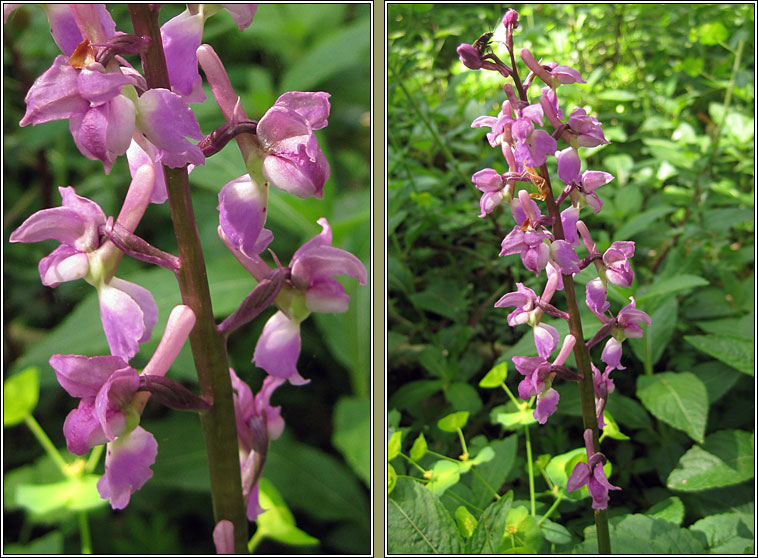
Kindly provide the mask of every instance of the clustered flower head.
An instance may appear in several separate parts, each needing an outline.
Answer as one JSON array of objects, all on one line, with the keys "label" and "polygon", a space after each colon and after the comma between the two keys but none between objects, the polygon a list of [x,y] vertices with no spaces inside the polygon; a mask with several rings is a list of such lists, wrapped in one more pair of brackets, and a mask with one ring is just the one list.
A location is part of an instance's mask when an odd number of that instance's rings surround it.
[{"label": "clustered flower head", "polygon": [[[102,325],[111,355],[54,354],[49,361],[62,387],[80,402],[68,415],[63,428],[69,451],[81,455],[97,445],[107,444],[104,473],[97,488],[115,509],[122,509],[151,476],[158,449],[156,438],[139,424],[148,397],[173,408],[202,411],[212,404],[165,376],[197,319],[190,306],[178,305],[171,313],[160,344],[142,372],[129,363],[151,336],[158,319],[158,308],[149,290],[115,276],[123,254],[179,272],[181,260],[152,246],[134,233],[149,203],[164,203],[167,193],[163,169],[198,165],[237,135],[248,172],[219,190],[219,236],[258,283],[236,312],[217,327],[224,336],[275,304],[278,309],[268,320],[254,350],[253,362],[267,373],[257,395],[230,368],[243,495],[251,522],[263,511],[258,504],[258,484],[270,442],[281,435],[284,425],[280,407],[270,405],[273,392],[288,381],[295,386],[309,383],[296,369],[300,348],[300,324],[312,312],[346,312],[350,298],[336,276],[347,275],[366,285],[367,269],[355,255],[332,245],[332,229],[324,217],[316,222],[323,229],[295,252],[288,266],[271,268],[260,255],[273,240],[273,233],[265,227],[269,184],[302,198],[321,198],[331,170],[314,132],[327,126],[330,111],[329,92],[286,91],[257,121],[247,119],[220,60],[208,45],[201,45],[205,20],[225,8],[242,31],[253,21],[256,4],[192,5],[161,27],[160,34],[171,89],[149,88],[146,80],[123,56],[142,54],[150,39],[120,32],[104,5],[93,4],[45,5],[52,35],[62,52],[28,90],[22,126],[43,124],[53,120],[68,120],[74,142],[85,157],[101,161],[107,174],[119,156],[126,154],[132,180],[118,217],[109,217],[95,201],[78,195],[72,186],[59,188],[62,205],[35,212],[10,235],[10,242],[57,241],[60,245],[38,263],[41,282],[50,287],[80,278],[97,288]],[[198,65],[202,66],[212,91],[227,122],[222,131],[203,136],[190,104],[205,101]],[[230,522],[220,522],[214,537],[230,549]],[[4,6],[5,19],[17,5]]]},{"label": "clustered flower head", "polygon": [[[605,404],[614,387],[609,375],[613,370],[621,369],[622,343],[628,337],[640,337],[643,333],[640,323],[650,325],[650,316],[637,308],[634,299],[614,316],[607,298],[608,282],[620,287],[630,287],[635,277],[630,261],[634,254],[634,241],[616,241],[604,253],[597,249],[584,222],[580,220],[580,211],[587,206],[597,214],[603,206],[596,190],[613,180],[612,174],[597,170],[583,170],[579,149],[607,144],[600,122],[581,107],[575,107],[566,118],[559,104],[557,90],[562,85],[585,82],[578,71],[570,66],[537,60],[529,49],[513,50],[513,32],[519,25],[517,12],[509,10],[503,18],[505,45],[513,61],[518,54],[530,73],[521,81],[517,67],[508,67],[486,49],[464,43],[457,48],[461,62],[471,69],[493,70],[514,81],[504,85],[505,98],[497,116],[484,115],[476,118],[471,127],[488,127],[487,139],[490,146],[501,149],[507,168],[505,173],[489,167],[478,171],[472,177],[472,183],[482,192],[479,218],[492,214],[503,204],[509,205],[516,225],[502,240],[500,256],[519,255],[524,267],[539,276],[544,269],[549,278],[541,296],[528,286],[518,282],[516,291],[505,294],[495,303],[495,307],[516,307],[508,316],[509,325],[529,324],[533,330],[537,356],[515,356],[512,361],[524,378],[519,385],[519,396],[527,402],[536,396],[535,418],[543,425],[557,408],[559,397],[552,385],[557,376],[581,380],[581,376],[572,373],[562,365],[577,341],[571,334],[566,336],[558,356],[551,364],[548,360],[560,343],[558,329],[541,321],[545,313],[567,321],[570,315],[552,306],[551,300],[556,292],[564,289],[563,276],[572,277],[593,262],[599,274],[586,285],[586,304],[602,324],[599,334],[590,342],[589,347],[608,337],[600,359],[607,365],[602,373],[592,365],[598,423],[602,429]],[[607,506],[607,491],[611,487],[598,464],[601,457],[591,447],[593,431],[589,430],[588,451],[589,463],[574,471],[569,491],[589,482],[594,508],[603,509]],[[566,186],[555,199],[545,163],[555,156],[558,176]],[[568,206],[560,212],[560,224],[537,204],[542,199],[559,207],[564,201]],[[526,96],[536,80],[544,82],[537,101],[530,104]],[[581,259],[576,251],[583,243],[588,255]],[[568,145],[559,151],[557,139],[563,140]],[[546,119],[553,130],[543,129]]]}]

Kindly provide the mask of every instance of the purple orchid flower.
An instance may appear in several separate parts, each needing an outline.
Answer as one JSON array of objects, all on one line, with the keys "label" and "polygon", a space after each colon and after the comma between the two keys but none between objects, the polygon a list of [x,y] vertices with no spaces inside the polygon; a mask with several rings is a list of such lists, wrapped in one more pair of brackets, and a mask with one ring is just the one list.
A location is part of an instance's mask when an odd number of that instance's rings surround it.
[{"label": "purple orchid flower", "polygon": [[[477,117],[471,124],[471,128],[486,127],[491,128],[491,132],[486,134],[488,141],[493,148],[500,144],[504,145],[512,143],[512,136],[511,132],[512,126],[515,121],[510,101],[506,99],[502,104],[501,110],[496,117],[485,115]],[[511,168],[512,171],[518,170]]]},{"label": "purple orchid flower", "polygon": [[517,282],[517,291],[506,294],[495,303],[495,307],[517,306],[515,310],[508,315],[508,322],[512,327],[525,323],[532,325],[535,343],[539,357],[548,358],[560,341],[558,330],[551,325],[540,323],[544,311],[539,307],[538,302],[549,303],[556,289],[557,283],[557,277],[553,274],[549,279],[542,296],[538,298],[535,292],[522,284]]},{"label": "purple orchid flower", "polygon": [[620,490],[621,488],[610,484],[605,475],[603,468],[606,458],[602,453],[595,452],[591,428],[584,431],[585,444],[587,452],[588,462],[578,462],[567,481],[567,492],[571,492],[587,485],[593,501],[592,508],[598,510],[603,510],[607,508],[609,500],[608,490]]},{"label": "purple orchid flower", "polygon": [[557,148],[557,142],[549,133],[541,129],[535,129],[535,124],[542,125],[543,114],[541,105],[537,103],[523,109],[522,116],[514,122],[511,130],[513,138],[517,141],[513,151],[517,161],[522,162],[533,169],[539,167],[545,163],[548,155],[554,155]]},{"label": "purple orchid flower", "polygon": [[269,440],[277,439],[281,434],[285,426],[281,414],[281,408],[270,406],[270,399],[275,389],[284,383],[284,379],[271,376],[266,377],[260,392],[253,397],[250,387],[244,382],[230,369],[232,384],[234,391],[234,405],[240,456],[241,471],[243,486],[243,495],[247,508],[247,516],[250,521],[255,521],[260,513],[264,511],[258,504],[258,483],[266,457],[266,450]]},{"label": "purple orchid flower", "polygon": [[630,287],[634,280],[634,273],[629,262],[629,258],[633,257],[634,253],[635,245],[633,241],[615,241],[603,255],[602,260],[606,267],[606,276],[609,281],[614,284],[621,287]]},{"label": "purple orchid flower", "polygon": [[[78,407],[70,412],[65,421],[63,429],[69,451],[80,456],[96,445],[108,443],[105,466],[105,475],[98,481],[98,489],[102,497],[110,500],[113,509],[121,509],[127,505],[131,495],[153,476],[150,467],[154,462],[158,446],[152,435],[137,425],[147,397],[138,395],[140,374],[120,356],[94,356],[54,354],[49,360],[60,384],[70,395],[81,399]],[[180,350],[195,322],[195,315],[189,307],[180,305],[172,310],[163,338],[142,374],[153,376],[164,375]]]},{"label": "purple orchid flower", "polygon": [[[101,241],[100,230],[106,223],[105,213],[94,201],[77,195],[72,187],[60,187],[63,202],[61,207],[40,210],[31,216],[10,235],[9,242],[36,242],[49,239],[56,239],[61,245],[40,261],[39,272],[43,284],[54,287],[63,282],[83,278],[97,288],[104,331],[112,354],[129,360],[138,352],[139,344],[148,341],[157,320],[157,305],[149,291],[133,283],[112,277],[121,255],[111,241]],[[142,167],[133,179],[118,222],[133,233],[146,207],[153,177],[152,168]]]},{"label": "purple orchid flower", "polygon": [[478,217],[482,218],[493,211],[505,198],[507,188],[508,184],[502,175],[493,169],[487,168],[476,172],[472,177],[472,181],[483,194],[480,200],[480,207],[481,213]]},{"label": "purple orchid flower", "polygon": [[609,366],[615,369],[625,369],[620,363],[620,359],[622,355],[622,342],[627,338],[637,338],[642,337],[643,333],[640,323],[651,324],[650,317],[644,312],[636,308],[636,304],[634,298],[630,297],[631,303],[620,310],[616,318],[617,324],[613,329],[612,336],[607,342],[601,355],[601,360]]},{"label": "purple orchid flower", "polygon": [[589,281],[586,286],[586,304],[595,315],[599,317],[604,315],[611,305],[607,300],[607,284],[599,277]]},{"label": "purple orchid flower", "polygon": [[577,107],[569,116],[568,124],[575,135],[575,139],[578,146],[585,147],[593,147],[604,144],[611,143],[605,139],[601,124],[596,118],[589,116],[583,108]]},{"label": "purple orchid flower", "polygon": [[563,84],[578,83],[587,83],[581,77],[580,73],[576,70],[568,66],[551,63],[542,64],[538,63],[529,49],[525,48],[520,51],[521,57],[524,62],[529,68],[533,72],[545,83],[550,87],[554,89]]},{"label": "purple orchid flower", "polygon": [[302,198],[315,197],[321,199],[323,195],[323,187],[330,174],[330,167],[313,132],[326,126],[330,108],[329,100],[330,94],[323,92],[301,92],[293,91],[281,95],[274,104],[264,115],[258,123],[256,135],[265,154],[262,172],[267,181],[279,188]]},{"label": "purple orchid flower", "polygon": [[[287,379],[294,385],[301,385],[308,382],[297,371],[296,364],[300,349],[299,323],[311,312],[341,313],[348,309],[349,298],[344,288],[333,276],[345,274],[357,279],[361,285],[367,284],[367,272],[362,262],[352,254],[344,250],[331,246],[332,238],[331,229],[326,219],[322,218],[317,221],[322,227],[322,232],[302,245],[295,253],[290,263],[291,281],[297,296],[290,300],[285,311],[281,310],[273,315],[267,322],[256,346],[253,362],[273,376]],[[291,297],[290,291],[279,295],[285,300]]]},{"label": "purple orchid flower", "polygon": [[614,381],[608,376],[613,369],[613,367],[608,366],[602,374],[595,365],[591,363],[591,367],[593,372],[593,383],[596,406],[596,414],[598,421],[598,428],[603,429],[605,425],[604,420],[604,411],[609,394],[615,390],[615,386]]},{"label": "purple orchid flower", "polygon": [[564,338],[564,342],[558,355],[552,365],[543,356],[533,357],[514,356],[512,360],[517,369],[525,377],[518,385],[519,396],[526,401],[536,395],[537,399],[536,407],[533,414],[540,424],[545,424],[548,418],[556,411],[559,398],[559,393],[550,386],[556,374],[553,367],[563,365],[575,344],[575,338],[569,334]]}]

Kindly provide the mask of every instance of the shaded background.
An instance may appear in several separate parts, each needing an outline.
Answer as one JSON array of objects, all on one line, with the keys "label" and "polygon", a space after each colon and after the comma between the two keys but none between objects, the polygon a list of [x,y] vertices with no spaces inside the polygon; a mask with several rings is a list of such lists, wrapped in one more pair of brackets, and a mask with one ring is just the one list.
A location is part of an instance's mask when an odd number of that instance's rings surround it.
[{"label": "shaded background", "polygon": [[[605,204],[601,213],[581,212],[601,252],[615,240],[635,240],[633,289],[610,289],[609,297],[614,313],[633,296],[655,322],[642,340],[626,340],[622,362],[628,369],[613,372],[616,388],[607,406],[630,441],[606,440],[602,449],[616,466],[611,482],[625,488],[612,494],[611,514],[639,512],[674,495],[685,500],[684,525],[719,511],[752,510],[753,477],[732,476],[733,487],[683,494],[667,490],[667,478],[693,442],[724,428],[753,432],[754,310],[754,5],[534,5],[389,5],[388,9],[388,420],[390,431],[403,431],[403,453],[421,433],[433,451],[456,458],[461,451],[456,435],[440,431],[436,420],[457,410],[471,413],[464,432],[471,447],[480,448],[494,440],[499,462],[482,473],[501,495],[514,488],[517,500],[528,498],[523,434],[503,427],[496,419],[509,401],[501,390],[480,389],[478,382],[496,363],[509,362],[508,386],[514,391],[521,377],[510,362],[512,355],[536,355],[530,327],[507,325],[508,309],[493,309],[494,302],[520,282],[540,293],[545,279],[525,270],[517,254],[499,259],[500,242],[514,225],[507,207],[479,220],[479,192],[470,180],[473,173],[488,166],[504,173],[508,168],[499,149],[491,149],[482,130],[469,127],[476,116],[497,114],[504,99],[502,75],[467,69],[459,62],[455,47],[495,30],[494,41],[503,40],[502,16],[509,7],[518,11],[520,26],[513,34],[516,51],[528,46],[537,58],[577,68],[587,83],[561,86],[556,93],[565,117],[578,105],[602,122],[609,145],[580,150],[584,169],[609,171],[616,178],[597,192]],[[569,382],[556,383],[561,396],[557,414],[532,437],[535,456],[561,453],[582,445],[577,388]],[[640,386],[664,372],[680,373],[699,395],[679,402],[690,416],[674,426],[642,404]],[[451,514],[465,501],[488,503],[469,474],[440,498]],[[586,523],[585,508],[563,501],[556,519],[579,538]],[[582,311],[584,285],[596,273],[593,266],[576,277]],[[400,457],[391,461],[398,475],[420,475]],[[390,551],[409,552],[402,539],[390,534]],[[562,184],[555,173],[555,158],[547,161],[556,193]],[[599,327],[590,315],[583,330],[589,338]],[[510,66],[506,47],[493,43],[496,54]],[[430,469],[438,456],[426,455],[420,463]],[[530,102],[537,102],[539,81],[529,91]],[[549,488],[537,473],[537,494]],[[598,363],[602,346],[591,351]],[[525,68],[517,55],[522,81]],[[554,304],[564,308],[561,293]]]},{"label": "shaded background", "polygon": [[[57,185],[74,185],[78,194],[98,201],[108,216],[116,213],[131,181],[125,157],[120,157],[107,177],[100,162],[87,160],[77,151],[65,121],[21,128],[17,125],[25,110],[24,97],[35,78],[46,70],[59,51],[49,34],[47,19],[40,6],[25,6],[15,11],[4,26],[3,291],[4,307],[3,365],[6,377],[32,365],[40,368],[41,394],[34,415],[58,448],[66,449],[61,425],[76,402],[58,386],[47,360],[52,353],[108,354],[93,288],[82,281],[64,283],[52,290],[40,284],[37,264],[56,244],[8,244],[7,237],[32,212],[60,204]],[[370,97],[370,13],[368,5],[260,5],[251,26],[241,33],[225,11],[207,20],[203,41],[212,45],[222,60],[249,116],[257,120],[285,90],[328,91],[332,107],[328,127],[316,133],[332,170],[321,200],[303,200],[271,188],[268,226],[276,235],[271,247],[285,264],[297,247],[320,231],[316,219],[327,216],[334,232],[334,244],[358,255],[369,271]],[[276,391],[272,404],[281,405],[286,424],[284,436],[271,444],[263,477],[272,482],[295,515],[297,526],[320,540],[320,546],[292,547],[265,540],[256,551],[271,553],[369,553],[369,289],[348,278],[341,278],[351,296],[350,310],[344,314],[312,316],[302,324],[302,349],[297,369],[312,382],[302,387],[285,386]],[[141,421],[160,443],[153,478],[133,496],[127,510],[113,513],[107,503],[89,515],[95,553],[213,553],[210,535],[213,525],[206,464],[199,422],[195,414],[173,412],[150,402]],[[5,546],[6,551],[80,552],[76,514],[60,509],[42,515],[31,513],[14,497],[17,485],[24,482],[59,479],[59,475],[25,425],[4,429],[4,543],[39,543],[34,547]],[[206,257],[215,313],[220,320],[233,311],[255,284],[218,238],[217,194],[224,184],[246,172],[235,141],[190,174],[195,210]],[[172,273],[124,258],[117,275],[152,289],[161,313],[152,338],[130,364],[141,369],[157,345],[171,307],[181,301]],[[231,337],[229,348],[232,367],[256,391],[264,374],[250,363],[255,342],[273,309]],[[176,252],[168,205],[151,205],[136,233],[164,250]],[[206,135],[224,121],[206,85],[207,103],[192,106]],[[186,346],[168,374],[195,389],[192,356]],[[108,6],[120,31],[132,31],[126,5]],[[182,5],[165,5],[159,18],[163,23],[181,11]]]}]

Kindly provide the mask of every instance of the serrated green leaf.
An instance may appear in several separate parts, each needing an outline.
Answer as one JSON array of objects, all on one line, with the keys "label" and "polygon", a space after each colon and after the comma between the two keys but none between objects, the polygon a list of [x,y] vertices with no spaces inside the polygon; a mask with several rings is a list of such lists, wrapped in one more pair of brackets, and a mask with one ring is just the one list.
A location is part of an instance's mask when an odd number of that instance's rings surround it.
[{"label": "serrated green leaf", "polygon": [[680,459],[676,469],[672,471],[667,480],[667,486],[674,490],[692,492],[738,484],[754,477],[754,439],[751,433],[735,430],[727,430],[717,432],[707,437],[704,443],[690,448]]},{"label": "serrated green leaf", "polygon": [[486,388],[493,388],[500,387],[507,377],[508,367],[507,362],[501,362],[492,368],[479,382],[479,387]]},{"label": "serrated green leaf", "polygon": [[466,411],[460,411],[448,415],[437,421],[437,424],[439,429],[446,432],[456,432],[460,428],[462,429],[466,424],[470,413]]},{"label": "serrated green leaf", "polygon": [[3,394],[3,414],[4,426],[7,427],[22,423],[27,416],[31,415],[37,403],[39,395],[39,370],[35,367],[29,367],[19,373],[11,376],[5,380]]},{"label": "serrated green leaf", "polygon": [[461,552],[463,544],[454,521],[436,495],[415,481],[401,478],[388,500],[387,509],[387,553],[392,554],[456,554]]},{"label": "serrated green leaf", "polygon": [[713,357],[746,374],[753,376],[755,367],[755,345],[754,341],[738,337],[722,335],[688,335],[683,338],[697,349]]},{"label": "serrated green leaf", "polygon": [[654,416],[673,427],[681,430],[688,434],[694,440],[702,442],[704,438],[708,411],[708,396],[704,385],[694,374],[687,372],[674,373],[669,371],[649,376],[639,376],[637,383],[637,396],[643,404]]},{"label": "serrated green leaf", "polygon": [[403,433],[399,430],[392,432],[387,448],[387,453],[388,461],[390,461],[399,455],[401,451],[402,434]]},{"label": "serrated green leaf", "polygon": [[414,460],[414,461],[418,461],[426,454],[428,447],[423,433],[421,433],[416,439],[413,444],[410,451],[410,458]]}]

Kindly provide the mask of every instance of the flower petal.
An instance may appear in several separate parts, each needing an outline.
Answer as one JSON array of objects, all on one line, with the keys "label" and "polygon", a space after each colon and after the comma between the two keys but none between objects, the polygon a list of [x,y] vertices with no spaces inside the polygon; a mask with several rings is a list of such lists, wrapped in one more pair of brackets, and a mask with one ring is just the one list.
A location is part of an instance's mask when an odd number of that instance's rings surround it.
[{"label": "flower petal", "polygon": [[294,385],[300,385],[309,381],[302,378],[297,371],[296,365],[301,346],[299,322],[289,318],[281,311],[277,311],[266,323],[256,345],[254,354],[253,363],[275,377],[287,379]]},{"label": "flower petal", "polygon": [[154,464],[157,453],[157,443],[153,435],[138,426],[131,432],[108,444],[105,461],[105,473],[100,479],[97,484],[98,491],[103,499],[110,499],[112,509],[123,509],[128,505],[131,495],[142,487],[153,475],[150,466]]},{"label": "flower petal", "polygon": [[129,366],[125,360],[118,356],[100,356],[90,357],[72,354],[53,354],[49,360],[50,365],[54,370],[59,383],[72,397],[87,398],[95,398],[102,387],[114,372]]}]

